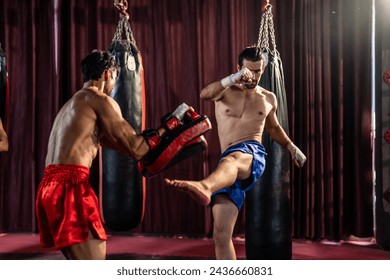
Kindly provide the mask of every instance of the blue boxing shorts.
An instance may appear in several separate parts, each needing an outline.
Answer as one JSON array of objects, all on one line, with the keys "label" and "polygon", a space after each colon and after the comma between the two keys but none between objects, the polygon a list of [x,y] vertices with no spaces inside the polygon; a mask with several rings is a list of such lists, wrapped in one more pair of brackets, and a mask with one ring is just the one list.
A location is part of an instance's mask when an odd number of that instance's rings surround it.
[{"label": "blue boxing shorts", "polygon": [[228,148],[221,156],[222,158],[233,152],[237,152],[247,153],[253,155],[251,176],[244,180],[236,180],[233,185],[217,191],[212,194],[212,198],[218,194],[225,194],[229,196],[232,201],[237,207],[239,211],[242,207],[245,199],[245,193],[253,187],[256,181],[260,178],[264,171],[266,162],[265,159],[266,154],[264,146],[258,142],[253,140],[245,141],[234,145]]}]

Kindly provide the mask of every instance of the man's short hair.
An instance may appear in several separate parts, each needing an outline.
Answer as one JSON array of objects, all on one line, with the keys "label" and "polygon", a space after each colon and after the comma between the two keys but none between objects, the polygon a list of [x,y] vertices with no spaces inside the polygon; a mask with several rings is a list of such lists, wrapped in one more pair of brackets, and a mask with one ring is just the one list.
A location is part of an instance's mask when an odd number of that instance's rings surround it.
[{"label": "man's short hair", "polygon": [[81,64],[81,68],[83,75],[83,82],[86,82],[90,80],[98,80],[102,74],[105,70],[113,68],[118,69],[118,65],[117,64],[114,56],[110,53],[106,51],[95,50],[88,55],[82,60]]},{"label": "man's short hair", "polygon": [[239,54],[238,59],[238,63],[241,68],[243,65],[243,60],[245,59],[249,61],[255,62],[257,61],[264,60],[264,58],[261,50],[258,46],[254,45],[252,45],[247,47]]}]

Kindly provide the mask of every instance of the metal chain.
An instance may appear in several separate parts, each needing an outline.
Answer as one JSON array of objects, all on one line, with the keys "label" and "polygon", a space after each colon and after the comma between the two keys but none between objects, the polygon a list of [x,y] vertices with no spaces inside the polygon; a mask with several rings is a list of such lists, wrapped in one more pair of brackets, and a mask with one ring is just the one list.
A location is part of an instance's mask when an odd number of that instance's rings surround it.
[{"label": "metal chain", "polygon": [[260,49],[262,42],[263,31],[264,25],[264,23],[265,17],[263,13],[261,17],[260,27],[258,37],[258,39],[257,45]]},{"label": "metal chain", "polygon": [[266,11],[265,17],[265,21],[263,35],[262,46],[261,44],[262,49],[268,49],[269,47],[269,42],[268,21],[268,8]]},{"label": "metal chain", "polygon": [[121,40],[122,36],[123,22],[123,20],[122,17],[118,23],[116,30],[115,34],[114,32],[114,37],[112,41],[116,41]]},{"label": "metal chain", "polygon": [[269,16],[268,14],[269,20],[268,18],[269,22],[269,26],[271,42],[273,47],[273,50],[276,51],[276,47],[275,32],[273,20],[273,16],[271,11],[272,7],[270,7],[269,12]]},{"label": "metal chain", "polygon": [[136,44],[132,30],[129,22],[126,17],[121,17],[115,32],[114,37],[112,41],[118,41],[122,40],[122,34],[124,30],[125,32],[127,42],[128,41],[136,45]]},{"label": "metal chain", "polygon": [[135,44],[135,40],[131,28],[129,21],[126,20],[125,23],[126,27],[125,25],[125,31],[127,40],[130,41],[130,42]]},{"label": "metal chain", "polygon": [[264,12],[261,17],[260,27],[259,31],[258,40],[257,46],[261,48],[262,49],[268,49],[269,47],[269,41],[271,38],[271,43],[274,51],[276,51],[276,46],[275,33],[273,20],[272,11],[272,7],[273,6],[269,5]]}]

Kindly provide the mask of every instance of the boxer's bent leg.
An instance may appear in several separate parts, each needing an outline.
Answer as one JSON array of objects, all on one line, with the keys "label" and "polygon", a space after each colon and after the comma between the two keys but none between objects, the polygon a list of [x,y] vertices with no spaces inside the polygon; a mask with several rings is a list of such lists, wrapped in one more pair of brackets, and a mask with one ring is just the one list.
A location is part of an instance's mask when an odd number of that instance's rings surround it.
[{"label": "boxer's bent leg", "polygon": [[89,237],[87,242],[77,244],[61,249],[61,251],[66,258],[72,260],[106,260],[106,241],[94,238],[90,231],[89,233]]},{"label": "boxer's bent leg", "polygon": [[235,224],[237,219],[238,213],[238,209],[236,205],[231,201],[227,195],[219,194],[214,197],[214,202],[212,208],[213,217],[214,221],[213,236],[215,247],[216,258],[219,260],[236,260],[236,255],[234,247],[232,240],[232,236]]}]

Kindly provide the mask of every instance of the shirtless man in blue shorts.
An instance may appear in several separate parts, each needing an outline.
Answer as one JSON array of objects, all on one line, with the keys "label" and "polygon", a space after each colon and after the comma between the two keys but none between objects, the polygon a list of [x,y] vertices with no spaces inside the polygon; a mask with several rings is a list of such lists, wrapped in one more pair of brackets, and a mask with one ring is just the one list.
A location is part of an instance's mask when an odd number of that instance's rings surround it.
[{"label": "shirtless man in blue shorts", "polygon": [[201,92],[200,97],[204,100],[210,100],[215,102],[215,112],[222,155],[217,168],[208,176],[200,181],[175,180],[165,179],[166,184],[187,192],[203,205],[212,205],[212,212],[214,220],[213,237],[215,245],[216,259],[237,259],[232,240],[233,229],[245,198],[245,192],[250,189],[263,173],[266,161],[266,152],[261,143],[264,128],[276,142],[288,149],[296,166],[302,167],[306,160],[305,156],[293,143],[280,125],[276,115],[277,101],[275,94],[262,88],[258,84],[265,67],[264,59],[259,48],[250,46],[244,49],[239,56],[238,61],[237,72],[221,80],[215,81],[206,86]]}]

